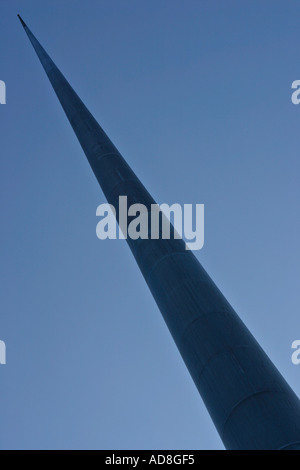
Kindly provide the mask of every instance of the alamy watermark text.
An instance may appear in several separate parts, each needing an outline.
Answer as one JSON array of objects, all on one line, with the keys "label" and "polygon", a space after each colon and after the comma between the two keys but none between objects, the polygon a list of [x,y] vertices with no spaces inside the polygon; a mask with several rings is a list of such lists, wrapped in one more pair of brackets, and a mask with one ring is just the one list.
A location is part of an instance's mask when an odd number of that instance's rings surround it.
[{"label": "alamy watermark text", "polygon": [[6,85],[4,81],[0,80],[0,104],[6,104]]},{"label": "alamy watermark text", "polygon": [[295,340],[292,344],[292,349],[295,350],[292,355],[292,363],[295,365],[299,365],[300,363],[300,340]]},{"label": "alamy watermark text", "polygon": [[4,341],[0,341],[0,365],[6,365],[6,345]]},{"label": "alamy watermark text", "polygon": [[[127,196],[120,196],[117,210],[112,204],[103,204],[99,205],[96,211],[96,215],[102,219],[97,223],[96,232],[97,236],[100,240],[111,239],[125,239],[129,238],[133,240],[142,239],[184,239],[186,242],[186,249],[195,250],[199,250],[203,248],[204,244],[204,204],[196,204],[194,208],[192,204],[174,204],[170,206],[167,204],[158,205],[153,203],[149,208],[143,204],[133,204],[128,207]],[[117,220],[119,224],[119,230],[117,227]]]}]

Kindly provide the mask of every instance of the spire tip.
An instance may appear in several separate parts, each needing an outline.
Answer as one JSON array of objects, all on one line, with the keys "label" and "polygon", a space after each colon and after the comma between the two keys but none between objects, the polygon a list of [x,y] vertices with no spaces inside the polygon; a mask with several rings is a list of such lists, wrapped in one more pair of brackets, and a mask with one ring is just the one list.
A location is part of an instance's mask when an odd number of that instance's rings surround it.
[{"label": "spire tip", "polygon": [[17,15],[21,23],[24,28],[27,26],[19,14]]}]

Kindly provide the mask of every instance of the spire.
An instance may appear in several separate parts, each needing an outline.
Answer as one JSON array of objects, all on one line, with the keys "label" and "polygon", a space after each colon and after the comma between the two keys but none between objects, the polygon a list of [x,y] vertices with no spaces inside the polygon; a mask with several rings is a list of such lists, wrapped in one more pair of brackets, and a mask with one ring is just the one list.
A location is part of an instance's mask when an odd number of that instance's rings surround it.
[{"label": "spire", "polygon": [[[299,400],[206,272],[192,253],[186,250],[183,240],[145,239],[132,240],[128,238],[128,244],[133,254],[204,402],[227,449],[252,450],[300,449],[300,404]],[[153,199],[43,48],[20,17],[19,17],[61,104],[85,153],[93,171],[109,203],[114,205],[118,215],[119,196],[127,196],[129,205],[136,203],[144,204],[150,210]]]}]

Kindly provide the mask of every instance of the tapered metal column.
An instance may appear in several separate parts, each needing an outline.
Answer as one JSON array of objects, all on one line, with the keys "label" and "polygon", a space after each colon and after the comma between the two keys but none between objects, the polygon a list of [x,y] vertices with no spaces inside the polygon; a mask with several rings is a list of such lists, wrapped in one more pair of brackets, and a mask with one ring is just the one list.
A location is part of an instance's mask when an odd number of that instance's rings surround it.
[{"label": "tapered metal column", "polygon": [[[183,358],[227,449],[300,449],[300,401],[245,326],[192,253],[186,250],[183,240],[135,240],[128,239],[128,243]],[[109,203],[114,205],[118,212],[119,196],[128,196],[128,205],[136,203],[144,204],[149,210],[154,201],[150,195],[42,47],[21,18],[19,18],[43,66],[104,193]]]}]

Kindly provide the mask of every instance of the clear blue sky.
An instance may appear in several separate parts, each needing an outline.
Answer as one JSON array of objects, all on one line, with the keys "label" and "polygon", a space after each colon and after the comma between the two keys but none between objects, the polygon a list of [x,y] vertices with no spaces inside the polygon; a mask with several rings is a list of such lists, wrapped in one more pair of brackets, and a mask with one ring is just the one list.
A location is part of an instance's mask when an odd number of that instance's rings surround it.
[{"label": "clear blue sky", "polygon": [[201,449],[223,449],[221,442],[125,241],[101,241],[96,238],[96,207],[105,200],[16,15],[19,12],[158,202],[205,203],[206,219],[205,248],[196,255],[296,392],[300,395],[300,368],[291,364],[291,343],[300,338],[299,255],[299,158],[300,108],[291,104],[291,83],[300,78],[299,29],[300,5],[296,0],[185,0],[0,0],[0,79],[7,83],[7,105],[0,106],[1,148],[0,188],[1,229],[0,236],[1,256],[0,339],[7,343],[7,366],[0,366],[0,448]]}]

